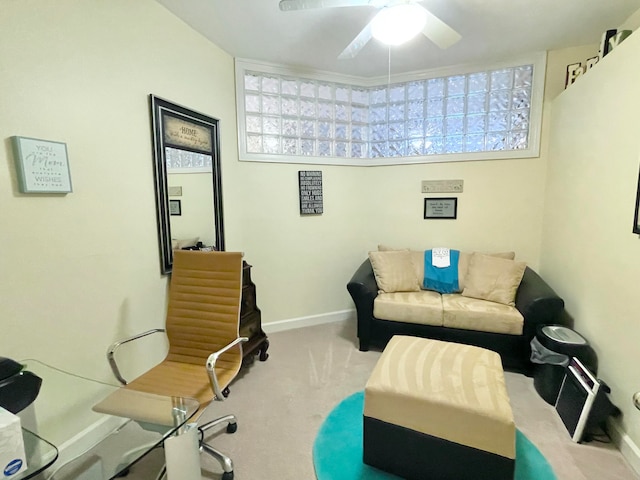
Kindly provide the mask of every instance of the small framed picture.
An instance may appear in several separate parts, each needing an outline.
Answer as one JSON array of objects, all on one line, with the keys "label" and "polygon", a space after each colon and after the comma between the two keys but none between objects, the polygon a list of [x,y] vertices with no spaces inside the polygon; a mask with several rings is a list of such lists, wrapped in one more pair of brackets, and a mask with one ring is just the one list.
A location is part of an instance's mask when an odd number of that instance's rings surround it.
[{"label": "small framed picture", "polygon": [[181,214],[181,200],[169,200],[169,211],[170,215],[175,216],[180,216]]},{"label": "small framed picture", "polygon": [[457,219],[457,197],[449,197],[447,198],[424,198],[424,219]]},{"label": "small framed picture", "polygon": [[15,136],[11,137],[15,159],[19,188],[21,193],[72,193],[72,188],[66,143],[25,137]]}]

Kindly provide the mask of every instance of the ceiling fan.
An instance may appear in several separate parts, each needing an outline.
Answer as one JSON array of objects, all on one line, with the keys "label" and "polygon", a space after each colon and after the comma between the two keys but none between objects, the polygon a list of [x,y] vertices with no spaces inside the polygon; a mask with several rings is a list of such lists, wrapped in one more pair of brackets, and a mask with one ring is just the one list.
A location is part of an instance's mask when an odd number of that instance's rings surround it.
[{"label": "ceiling fan", "polygon": [[[379,10],[375,17],[371,20],[337,58],[342,59],[354,58],[363,47],[374,37],[390,45],[397,45],[405,42],[412,38],[420,32],[442,49],[448,48],[461,39],[461,35],[426,9],[418,4],[421,0],[280,0],[279,8],[283,11],[358,6],[369,6]],[[392,38],[387,35],[387,27],[394,27],[401,37],[397,38]]]}]

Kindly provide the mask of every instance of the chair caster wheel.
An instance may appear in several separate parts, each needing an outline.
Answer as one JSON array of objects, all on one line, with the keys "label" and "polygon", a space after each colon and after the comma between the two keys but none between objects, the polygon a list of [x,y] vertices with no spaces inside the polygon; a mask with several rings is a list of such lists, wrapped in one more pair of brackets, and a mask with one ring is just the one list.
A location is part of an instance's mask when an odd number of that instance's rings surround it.
[{"label": "chair caster wheel", "polygon": [[221,480],[233,480],[234,476],[233,470],[232,472],[224,472],[221,477]]},{"label": "chair caster wheel", "polygon": [[[237,430],[237,423],[230,423],[227,425],[226,432],[231,434],[236,432]],[[231,478],[233,477],[228,477]]]}]

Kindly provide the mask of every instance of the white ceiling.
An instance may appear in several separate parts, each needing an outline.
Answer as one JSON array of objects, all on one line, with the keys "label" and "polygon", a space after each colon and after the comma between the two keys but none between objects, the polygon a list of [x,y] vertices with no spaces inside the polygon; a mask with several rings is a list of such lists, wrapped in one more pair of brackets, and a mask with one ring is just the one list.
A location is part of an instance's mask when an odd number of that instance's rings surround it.
[{"label": "white ceiling", "polygon": [[[441,50],[421,34],[403,46],[391,47],[390,60],[392,74],[463,64],[487,63],[508,60],[521,54],[588,44],[599,44],[604,30],[616,28],[640,7],[640,0],[422,0],[421,4],[460,33],[463,40],[446,50]],[[378,11],[371,7],[346,7],[283,12],[279,10],[277,0],[156,0],[189,25],[234,57],[364,77],[386,76],[389,72],[389,48],[372,39],[354,59],[338,61],[337,57]]]}]

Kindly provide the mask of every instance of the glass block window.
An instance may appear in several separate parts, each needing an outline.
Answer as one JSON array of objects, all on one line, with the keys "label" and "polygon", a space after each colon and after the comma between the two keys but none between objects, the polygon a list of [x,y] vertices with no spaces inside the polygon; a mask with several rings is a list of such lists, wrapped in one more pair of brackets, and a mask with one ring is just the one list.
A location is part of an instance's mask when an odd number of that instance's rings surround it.
[{"label": "glass block window", "polygon": [[246,72],[244,78],[245,124],[247,152],[279,155],[366,158],[369,150],[369,89],[337,83],[287,77],[257,72]]},{"label": "glass block window", "polygon": [[212,157],[213,156],[169,147],[165,147],[166,166],[168,172],[175,171],[187,170],[198,171],[211,171],[212,167]]},{"label": "glass block window", "polygon": [[364,86],[243,69],[242,85],[239,89],[245,107],[239,116],[247,154],[362,160],[400,158],[453,154],[471,154],[525,150],[531,146],[530,126],[534,83],[534,62],[518,65],[468,73],[379,85]]}]

